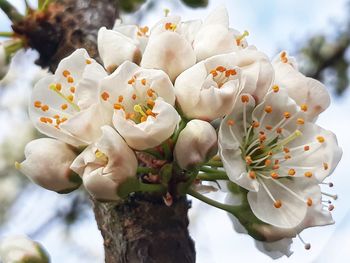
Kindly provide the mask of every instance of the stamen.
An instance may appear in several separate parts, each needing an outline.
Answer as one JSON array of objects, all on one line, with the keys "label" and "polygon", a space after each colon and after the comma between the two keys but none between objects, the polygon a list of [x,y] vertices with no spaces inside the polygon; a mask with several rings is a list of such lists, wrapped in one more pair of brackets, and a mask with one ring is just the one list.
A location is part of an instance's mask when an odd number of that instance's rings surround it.
[{"label": "stamen", "polygon": [[319,143],[324,143],[325,141],[324,137],[322,136],[317,136],[316,139],[317,139]]},{"label": "stamen", "polygon": [[101,95],[101,98],[105,101],[107,101],[108,100],[110,96],[109,93],[108,94],[105,90]]},{"label": "stamen", "polygon": [[279,90],[279,86],[278,85],[274,85],[272,88],[272,89],[276,94]]},{"label": "stamen", "polygon": [[[55,84],[51,84],[49,87],[50,89],[54,91],[62,98],[70,104],[76,111],[80,111],[80,109],[78,105],[72,102],[73,101],[73,97],[72,95],[66,96],[57,89],[57,85]],[[62,107],[63,105],[60,107],[63,109]]]},{"label": "stamen", "polygon": [[121,94],[118,98],[118,102],[121,103],[122,103],[124,98]]},{"label": "stamen", "polygon": [[311,198],[308,198],[307,200],[307,204],[309,207],[312,206],[313,202]]},{"label": "stamen", "polygon": [[240,45],[242,40],[246,37],[249,36],[249,33],[246,29],[241,35],[236,37],[236,42],[238,46]]},{"label": "stamen", "polygon": [[300,107],[301,110],[305,112],[308,110],[308,106],[306,104],[302,104]]},{"label": "stamen", "polygon": [[67,78],[70,74],[71,76],[71,74],[68,70],[64,70],[62,74],[63,74],[63,76]]},{"label": "stamen", "polygon": [[307,250],[309,250],[311,248],[311,244],[310,243],[306,243],[301,237],[300,234],[297,234],[298,237],[300,241],[304,244],[304,248]]},{"label": "stamen", "polygon": [[42,108],[40,107],[42,106],[40,101],[35,101],[34,103],[34,107],[38,108]]},{"label": "stamen", "polygon": [[338,196],[336,195],[334,195],[324,192],[321,191],[322,194],[331,198],[335,200],[339,199],[338,198]]},{"label": "stamen", "polygon": [[308,171],[309,172],[305,172],[304,175],[304,176],[309,178],[313,176],[312,172]]},{"label": "stamen", "polygon": [[42,105],[41,108],[41,110],[45,112],[49,110],[49,106],[47,105]]},{"label": "stamen", "polygon": [[114,108],[115,110],[119,110],[123,109],[124,111],[124,109],[123,105],[119,104],[120,103],[116,103],[114,104]]},{"label": "stamen", "polygon": [[269,105],[265,107],[264,111],[267,113],[271,113],[272,111],[272,106]]},{"label": "stamen", "polygon": [[142,110],[142,107],[138,104],[137,103],[134,107],[134,111],[141,114],[142,116],[147,118],[147,117],[146,113]]},{"label": "stamen", "polygon": [[86,59],[85,63],[86,61],[86,64],[91,64],[93,62],[89,59]]}]

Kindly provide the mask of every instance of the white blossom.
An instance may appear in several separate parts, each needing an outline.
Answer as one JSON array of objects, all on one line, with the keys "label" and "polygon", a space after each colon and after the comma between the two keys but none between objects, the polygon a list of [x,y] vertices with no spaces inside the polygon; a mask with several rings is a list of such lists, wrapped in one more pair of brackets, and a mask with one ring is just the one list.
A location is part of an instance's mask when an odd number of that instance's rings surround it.
[{"label": "white blossom", "polygon": [[202,61],[185,71],[176,79],[175,86],[176,97],[179,105],[185,116],[189,118],[196,118],[210,121],[229,114],[239,93],[243,92],[251,94],[258,101],[262,99],[270,88],[274,75],[272,66],[267,56],[259,51],[252,49],[246,49],[241,51],[228,54],[218,55]]},{"label": "white blossom", "polygon": [[76,158],[70,168],[82,177],[83,183],[87,191],[96,199],[102,201],[115,201],[120,199],[117,193],[118,189],[128,178],[132,178],[136,176],[137,162],[135,154],[128,146],[119,134],[110,126],[102,126],[102,136],[94,143],[89,146]]},{"label": "white blossom", "polygon": [[170,137],[173,133],[179,121],[179,115],[173,106],[175,102],[174,88],[168,76],[162,70],[146,69],[141,68],[130,62],[125,62],[112,74],[104,79],[101,84],[101,98],[109,114],[113,115],[113,123],[116,129],[126,141],[130,147],[139,150],[150,148],[157,146]]},{"label": "white blossom", "polygon": [[180,133],[174,150],[174,155],[177,162],[182,169],[188,169],[193,168],[209,159],[213,155],[217,153],[217,135],[215,130],[211,124],[207,122],[200,120],[191,120],[186,126]]},{"label": "white blossom", "polygon": [[274,226],[284,228],[292,228],[298,226],[306,216],[308,210],[318,206],[321,201],[321,192],[318,184],[333,172],[341,157],[342,151],[339,147],[335,136],[332,132],[328,131],[305,119],[304,111],[289,97],[286,91],[276,89],[266,95],[262,103],[256,106],[253,97],[247,94],[242,94],[230,115],[226,116],[221,125],[219,133],[219,151],[226,171],[231,181],[249,190],[247,198],[250,206],[256,217],[265,222]]},{"label": "white blossom", "polygon": [[295,58],[289,57],[287,53],[283,51],[275,58],[273,62],[273,66],[275,71],[275,78],[274,82],[276,86],[287,91],[289,96],[299,105],[302,106],[306,114],[305,118],[309,120],[315,120],[319,114],[329,107],[330,103],[330,97],[325,86],[320,82],[312,78],[307,77],[298,71],[298,67]]},{"label": "white blossom", "polygon": [[39,81],[34,88],[31,98],[29,108],[30,117],[36,128],[42,133],[65,142],[74,146],[83,146],[91,143],[100,136],[100,127],[108,122],[102,114],[99,102],[99,81],[107,75],[102,66],[88,56],[86,50],[82,49],[78,49],[68,57],[62,60],[59,64],[55,74],[44,78]]},{"label": "white blossom", "polygon": [[69,145],[66,144],[55,139],[47,138],[42,138],[31,141],[27,144],[24,151],[26,159],[20,163],[16,163],[16,168],[29,178],[30,180],[44,188],[61,193],[65,193],[74,190],[80,186],[81,182],[80,178],[70,170],[70,166],[76,157],[76,154]]},{"label": "white blossom", "polygon": [[49,259],[47,254],[41,246],[40,244],[31,240],[25,236],[11,236],[3,239],[0,243],[0,257],[3,263],[27,262],[48,263]]}]

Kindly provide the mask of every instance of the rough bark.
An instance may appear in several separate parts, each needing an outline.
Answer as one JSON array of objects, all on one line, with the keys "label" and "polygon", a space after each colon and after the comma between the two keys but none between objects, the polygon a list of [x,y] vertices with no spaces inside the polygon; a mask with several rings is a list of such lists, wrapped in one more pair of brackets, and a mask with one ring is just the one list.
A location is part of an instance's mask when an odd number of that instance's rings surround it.
[{"label": "rough bark", "polygon": [[94,210],[97,223],[104,238],[105,254],[105,262],[112,263],[195,263],[195,255],[194,244],[188,233],[188,220],[187,216],[188,206],[188,201],[184,198],[180,199],[170,207],[164,205],[163,200],[155,197],[149,198],[145,196],[140,196],[131,198],[121,205],[105,204],[94,201]]},{"label": "rough bark", "polygon": [[[188,232],[188,219],[187,215],[189,204],[185,197],[175,200],[170,208],[165,205],[162,197],[137,194],[120,204],[110,204],[93,201],[94,210],[97,223],[104,239],[105,259],[107,263],[179,263],[195,263],[195,253],[194,244]],[[51,71],[55,70],[60,60],[76,49],[82,47],[88,50],[90,55],[98,59],[97,43],[97,31],[102,25],[111,28],[118,14],[118,1],[114,0],[60,0],[50,5],[46,12],[33,13],[24,20],[13,25],[14,32],[25,38],[29,47],[37,50],[40,56],[36,63],[43,67],[49,67]]]}]

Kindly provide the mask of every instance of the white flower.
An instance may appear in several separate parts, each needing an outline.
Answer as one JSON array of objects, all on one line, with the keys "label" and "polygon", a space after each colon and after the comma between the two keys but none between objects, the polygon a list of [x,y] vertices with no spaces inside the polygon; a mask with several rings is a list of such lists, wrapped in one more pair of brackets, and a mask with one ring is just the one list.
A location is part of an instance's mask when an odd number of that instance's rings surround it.
[{"label": "white flower", "polygon": [[256,216],[261,220],[276,227],[287,228],[293,228],[300,224],[310,208],[319,204],[321,197],[319,183],[332,173],[341,158],[342,152],[338,145],[334,134],[306,120],[304,111],[290,98],[285,90],[276,89],[266,95],[262,103],[256,106],[253,97],[247,94],[242,94],[230,115],[226,116],[221,125],[219,133],[219,152],[225,168],[230,180],[249,190],[248,197],[249,205]]},{"label": "white flower", "polygon": [[96,199],[102,201],[115,201],[120,199],[117,193],[118,188],[129,178],[136,177],[137,162],[135,154],[128,146],[118,133],[111,126],[102,126],[102,136],[94,143],[89,146],[76,158],[70,168],[82,177],[84,186],[91,195]]},{"label": "white flower", "polygon": [[231,112],[235,100],[240,91],[251,94],[258,101],[262,99],[270,88],[273,78],[273,68],[267,56],[260,52],[253,49],[245,49],[241,51],[228,54],[218,55],[205,60],[198,63],[184,72],[176,79],[175,86],[175,90],[178,103],[186,117],[191,118],[196,118],[210,121],[226,115]]},{"label": "white flower", "polygon": [[181,17],[171,16],[170,17],[166,17],[159,21],[151,31],[150,37],[142,58],[141,66],[145,68],[160,69],[167,73],[173,82],[179,74],[196,63],[196,56],[190,41],[193,39],[193,32],[198,26],[198,22],[190,23],[181,23],[180,18]]},{"label": "white flower", "polygon": [[61,193],[65,193],[74,190],[80,186],[81,182],[80,178],[70,170],[70,166],[76,157],[76,153],[66,144],[57,140],[49,138],[41,138],[32,141],[27,144],[25,148],[25,160],[21,163],[16,163],[16,168],[29,178],[30,180],[44,188]]},{"label": "white flower", "polygon": [[107,122],[100,109],[99,100],[99,83],[101,79],[107,75],[102,66],[88,56],[86,50],[82,49],[78,49],[71,55],[60,62],[54,75],[46,77],[39,81],[34,88],[31,98],[29,109],[30,117],[36,128],[42,133],[65,142],[74,146],[83,146],[91,143],[100,136],[100,127]]},{"label": "white flower", "polygon": [[9,66],[8,59],[4,44],[0,43],[0,80],[5,77],[9,69]]},{"label": "white flower", "polygon": [[12,236],[3,239],[0,243],[0,257],[3,263],[27,262],[47,263],[49,262],[49,258],[47,254],[41,246],[40,244],[31,240],[25,236]]},{"label": "white flower", "polygon": [[229,29],[229,18],[227,10],[223,5],[215,10],[204,20],[203,24],[194,38],[193,47],[198,61],[200,61],[215,55],[229,53],[237,50],[237,43],[235,40],[234,31],[237,35],[237,32]]},{"label": "white flower", "polygon": [[130,147],[139,150],[150,148],[157,146],[170,137],[173,133],[179,121],[179,115],[173,106],[175,102],[174,88],[168,76],[162,70],[147,69],[143,69],[130,62],[125,62],[112,74],[104,79],[101,84],[101,98],[107,110],[113,117],[113,123],[116,129],[126,141]]},{"label": "white flower", "polygon": [[177,162],[182,169],[188,169],[193,168],[209,159],[213,155],[217,153],[217,135],[215,130],[212,125],[207,122],[199,120],[193,120],[188,122],[185,128],[180,132],[174,151],[174,155]]},{"label": "white flower", "polygon": [[[314,205],[309,208],[305,217],[300,224],[292,228],[279,228],[262,222],[257,219],[247,205],[246,193],[238,191],[236,186],[236,191],[229,191],[226,198],[225,203],[239,207],[245,212],[240,214],[242,218],[237,218],[231,214],[229,214],[230,218],[231,219],[235,230],[239,233],[248,234],[254,238],[256,247],[262,252],[275,259],[285,255],[289,257],[293,252],[290,251],[290,247],[293,241],[292,239],[302,231],[307,228],[312,227],[332,224],[334,223],[331,214],[327,209],[323,209],[322,204],[320,203]],[[305,244],[305,248],[309,248],[310,244]]]},{"label": "white flower", "polygon": [[148,30],[148,27],[143,28],[139,28],[133,25],[115,25],[114,30],[109,30],[104,27],[101,28],[98,33],[98,46],[99,54],[107,71],[111,73],[119,66],[126,61],[130,61],[134,62],[138,64],[140,63],[145,46],[147,44],[148,38],[146,34]]},{"label": "white flower", "polygon": [[275,58],[273,62],[273,66],[275,70],[275,85],[280,88],[285,89],[290,97],[295,100],[297,104],[303,107],[303,109],[306,113],[306,119],[313,120],[330,105],[330,97],[325,86],[320,82],[314,79],[305,76],[299,72],[295,59],[293,57],[289,57],[285,51],[283,51]]}]

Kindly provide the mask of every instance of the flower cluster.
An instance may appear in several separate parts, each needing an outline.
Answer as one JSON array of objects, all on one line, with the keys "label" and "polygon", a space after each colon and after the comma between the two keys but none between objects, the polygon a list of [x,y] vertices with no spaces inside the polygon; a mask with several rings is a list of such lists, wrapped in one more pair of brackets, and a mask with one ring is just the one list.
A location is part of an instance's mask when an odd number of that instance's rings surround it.
[{"label": "flower cluster", "polygon": [[[241,33],[229,27],[227,10],[219,7],[204,20],[182,21],[178,16],[165,16],[151,28],[123,24],[118,20],[112,31],[102,27],[98,34],[98,48],[103,67],[90,57],[85,49],[80,49],[61,61],[55,73],[39,81],[33,91],[29,108],[30,117],[37,129],[51,138],[42,138],[28,143],[25,152],[26,160],[15,165],[33,181],[47,189],[62,193],[70,192],[82,184],[92,197],[100,201],[117,201],[135,192],[146,192],[163,196],[167,205],[178,196],[189,194],[207,203],[227,211],[231,214],[234,224],[270,249],[287,254],[289,242],[285,241],[308,227],[333,223],[330,212],[333,208],[328,199],[337,196],[322,192],[320,186],[336,167],[342,154],[334,134],[315,124],[317,117],[330,105],[330,98],[323,84],[300,73],[293,58],[283,51],[272,61],[262,52],[247,43],[248,32]],[[227,193],[227,202],[223,204],[204,196],[200,191],[214,189],[204,181],[219,181]]]}]

